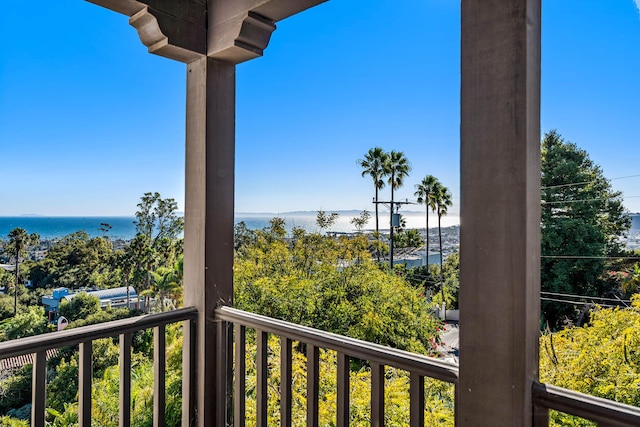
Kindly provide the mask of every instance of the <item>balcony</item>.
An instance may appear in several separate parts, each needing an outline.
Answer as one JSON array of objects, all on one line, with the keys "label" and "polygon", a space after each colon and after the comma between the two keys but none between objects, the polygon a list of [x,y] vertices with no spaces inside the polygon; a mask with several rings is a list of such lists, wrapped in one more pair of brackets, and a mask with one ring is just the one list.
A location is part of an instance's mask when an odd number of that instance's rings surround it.
[{"label": "balcony", "polygon": [[[268,336],[273,335],[279,339],[280,378],[278,391],[281,426],[305,424],[309,426],[328,425],[319,421],[319,350],[330,350],[336,353],[337,366],[335,414],[330,423],[339,426],[350,426],[350,359],[357,359],[366,362],[370,368],[370,423],[374,426],[385,426],[385,367],[405,370],[410,375],[409,404],[406,425],[425,426],[425,377],[449,383],[458,391],[458,366],[435,359],[246,312],[229,307],[216,309],[216,321],[220,345],[214,351],[220,364],[216,390],[203,397],[206,402],[216,402],[218,425],[244,426],[246,418],[246,398],[247,384],[246,355],[247,327],[255,334],[255,353],[249,356],[255,363],[255,426],[270,426],[267,409],[269,367],[268,362]],[[91,425],[92,379],[92,342],[99,338],[118,337],[120,349],[119,425],[131,425],[131,350],[133,333],[152,328],[154,333],[154,373],[153,418],[155,426],[165,426],[165,325],[181,322],[185,331],[183,345],[183,426],[192,425],[198,412],[195,384],[195,334],[197,311],[193,307],[166,313],[148,315],[0,343],[0,359],[33,354],[32,408],[31,426],[45,426],[46,354],[48,350],[69,346],[79,346],[79,375],[78,382],[79,426]],[[602,426],[640,426],[640,409],[548,385],[535,383],[532,390],[534,427],[549,426],[549,410],[555,410],[596,422]],[[292,346],[294,342],[304,345],[306,356],[306,420],[294,419],[292,412]]]},{"label": "balcony", "polygon": [[[0,359],[33,353],[32,426],[45,425],[46,349],[78,345],[80,350],[79,394],[79,422],[83,427],[91,424],[91,357],[93,340],[118,335],[120,348],[120,426],[130,425],[130,377],[131,333],[148,328],[154,328],[154,425],[164,426],[164,324],[184,322],[182,426],[244,426],[246,418],[245,340],[256,334],[256,425],[267,426],[268,336],[277,336],[280,343],[280,423],[285,426],[304,423],[292,411],[291,377],[293,343],[299,343],[307,357],[306,425],[320,425],[318,372],[320,348],[336,352],[336,426],[350,424],[350,359],[364,360],[371,370],[370,423],[375,426],[384,426],[384,367],[393,367],[410,372],[408,426],[424,425],[424,380],[431,377],[454,386],[456,426],[543,426],[549,423],[549,410],[557,410],[592,420],[603,426],[640,426],[639,409],[538,383],[540,219],[540,0],[462,0],[461,39],[461,288],[461,356],[459,369],[440,361],[243,312],[233,309],[233,244],[236,64],[262,55],[277,22],[318,4],[323,0],[89,0],[127,16],[149,51],[187,64],[186,143],[185,270],[185,305],[191,308],[0,343]],[[386,60],[396,61],[400,71],[403,59],[388,55]]]}]

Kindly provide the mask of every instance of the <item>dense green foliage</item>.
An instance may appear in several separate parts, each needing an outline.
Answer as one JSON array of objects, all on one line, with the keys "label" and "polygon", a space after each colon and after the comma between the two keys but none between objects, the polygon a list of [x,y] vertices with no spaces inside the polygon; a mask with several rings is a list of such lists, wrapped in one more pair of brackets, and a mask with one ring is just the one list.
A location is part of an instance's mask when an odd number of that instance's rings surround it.
[{"label": "dense green foliage", "polygon": [[[118,362],[119,348],[116,339],[102,339],[94,341],[93,390],[92,425],[100,427],[118,427],[119,399],[119,377]],[[78,358],[77,353],[61,361],[56,368],[56,374],[47,387],[47,403],[49,417],[56,427],[71,427],[77,425],[77,394]],[[132,426],[152,426],[153,396],[153,365],[149,347],[145,352],[135,345],[134,337],[134,351],[132,355],[132,393]],[[171,325],[166,328],[167,356],[166,385],[167,389],[166,426],[179,426],[181,421],[182,336],[180,325]]]},{"label": "dense green foliage", "polygon": [[[592,162],[587,153],[572,143],[565,141],[555,130],[545,134],[542,144],[542,263],[541,278],[542,290],[559,293],[607,297],[613,297],[611,285],[605,278],[606,262],[602,257],[619,254],[621,250],[618,240],[630,227],[630,218],[625,212],[622,202],[622,194],[613,190],[609,182],[603,175],[601,168]],[[575,320],[576,308],[571,305],[548,301],[542,301],[543,319],[553,328],[560,326],[565,318]]]},{"label": "dense green foliage", "polygon": [[367,248],[368,243],[365,237],[345,238],[330,238],[296,229],[291,240],[273,231],[256,232],[254,243],[243,246],[238,252],[235,263],[235,304],[238,308],[272,317],[398,348],[424,353],[432,353],[437,335],[438,321],[428,314],[429,307],[421,291],[408,284],[402,277],[379,268],[372,260]]},{"label": "dense green foliage", "polygon": [[38,306],[32,306],[27,309],[27,311],[20,313],[14,317],[5,320],[0,323],[0,341],[4,341],[31,336],[41,334],[52,330],[46,317],[43,308]]},{"label": "dense green foliage", "polygon": [[[143,196],[137,214],[138,236],[121,250],[116,251],[112,241],[106,237],[89,237],[84,230],[44,244],[38,250],[46,250],[46,255],[38,261],[24,261],[19,266],[20,276],[31,280],[36,289],[27,289],[21,285],[17,287],[18,315],[13,317],[13,296],[0,295],[0,341],[44,333],[54,330],[40,304],[42,296],[56,287],[79,288],[114,288],[125,284],[135,286],[148,298],[158,301],[157,310],[176,307],[181,303],[182,273],[182,240],[178,238],[183,226],[183,220],[176,215],[177,204],[171,199],[163,199],[156,193]],[[47,386],[49,413],[53,426],[70,426],[77,422],[77,348],[62,348],[58,356],[48,360],[48,369],[52,374]],[[98,406],[109,406],[95,411],[94,425],[117,425],[118,377],[116,368],[118,351],[116,341],[109,339],[94,341],[94,396],[100,395],[103,400]],[[138,332],[133,335],[134,391],[141,390],[134,411],[135,425],[151,425],[152,355],[152,330]],[[0,416],[28,417],[31,398],[31,366],[27,366],[11,374],[0,372]],[[70,320],[69,328],[115,320],[141,313],[127,309],[101,309],[98,298],[82,292],[69,302],[65,301],[60,305],[60,314]],[[177,360],[181,358],[180,335],[176,329],[168,333],[168,346],[173,348],[173,364],[168,373],[168,393],[172,393],[168,402],[171,412],[167,425],[178,425],[180,417],[180,383],[181,369]],[[13,275],[0,270],[0,285],[14,283]],[[0,425],[21,425],[18,421],[3,417]],[[12,248],[11,244],[4,244],[5,254]],[[105,233],[111,227],[107,224],[102,224]]]},{"label": "dense green foliage", "polygon": [[401,248],[413,248],[420,247],[424,242],[421,234],[418,229],[401,230],[395,235],[394,240],[394,247]]},{"label": "dense green foliage", "polygon": [[115,287],[120,286],[120,276],[116,273],[115,256],[110,240],[102,237],[91,238],[85,231],[78,231],[55,241],[48,250],[46,256],[41,260],[30,265],[29,278],[36,287],[47,288],[66,287],[72,289],[84,287]]},{"label": "dense green foliage", "polygon": [[[584,393],[640,407],[640,295],[635,295],[631,308],[599,308],[592,312],[589,326],[568,328],[559,332],[546,334],[541,337],[540,354],[540,371],[541,381]],[[594,425],[577,421],[573,417],[555,413],[554,417],[557,425]]]},{"label": "dense green foliage", "polygon": [[86,292],[82,292],[69,301],[65,300],[62,301],[59,307],[59,314],[65,317],[68,321],[72,322],[77,320],[84,319],[91,315],[97,314],[101,310],[100,301],[96,296],[87,294]]}]

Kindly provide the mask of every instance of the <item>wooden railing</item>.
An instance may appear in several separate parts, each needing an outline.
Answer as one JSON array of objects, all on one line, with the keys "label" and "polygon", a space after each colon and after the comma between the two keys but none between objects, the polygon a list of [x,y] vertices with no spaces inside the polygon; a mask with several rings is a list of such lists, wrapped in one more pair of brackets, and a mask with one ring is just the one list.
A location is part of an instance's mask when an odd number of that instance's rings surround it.
[{"label": "wooden railing", "polygon": [[[267,383],[268,373],[267,342],[268,333],[279,337],[281,346],[280,415],[282,426],[292,426],[292,342],[297,341],[306,345],[307,359],[307,426],[318,426],[319,380],[319,348],[337,351],[337,426],[349,426],[350,389],[349,364],[351,358],[367,361],[371,368],[371,426],[384,426],[384,367],[393,367],[410,372],[410,426],[424,426],[424,378],[428,377],[458,385],[458,366],[431,358],[246,312],[229,307],[216,309],[219,333],[224,336],[219,342],[231,347],[235,339],[235,352],[225,347],[224,354],[233,355],[233,360],[228,360],[221,382],[218,399],[227,413],[223,417],[226,425],[244,426],[246,405],[245,375],[239,374],[246,371],[245,358],[246,327],[256,330],[256,426],[267,427]],[[169,312],[136,317],[0,343],[0,359],[33,353],[32,414],[32,426],[45,426],[46,350],[79,344],[79,383],[78,387],[79,425],[90,425],[91,413],[91,374],[92,342],[96,339],[119,336],[120,350],[120,425],[129,426],[131,420],[130,399],[131,337],[134,332],[154,328],[154,426],[164,426],[165,368],[165,325],[183,321],[191,336],[195,336],[196,309],[188,308]],[[550,409],[596,422],[600,426],[640,426],[640,408],[622,404],[549,385],[535,383],[532,390],[534,427],[548,426]],[[184,410],[194,413],[195,396],[183,396]],[[184,363],[188,368],[182,372],[190,376],[193,382],[193,360]],[[195,355],[194,342],[185,341],[186,354]]]},{"label": "wooden railing", "polygon": [[549,426],[549,410],[555,410],[596,422],[598,426],[609,427],[635,427],[640,426],[640,408],[592,396],[545,384],[534,384],[533,390],[534,412],[535,427]]},{"label": "wooden railing", "polygon": [[457,385],[458,375],[457,366],[435,359],[347,337],[246,312],[228,307],[216,309],[216,316],[222,323],[219,330],[234,335],[236,376],[228,372],[226,378],[235,378],[233,398],[233,420],[236,427],[244,427],[245,411],[245,349],[246,327],[255,329],[257,349],[256,362],[257,379],[256,402],[256,427],[267,427],[267,381],[268,371],[267,348],[267,334],[274,334],[280,338],[281,348],[280,412],[281,426],[291,427],[292,392],[291,388],[292,356],[292,342],[297,341],[306,344],[307,362],[307,426],[318,426],[319,348],[337,351],[337,409],[336,418],[338,427],[349,425],[350,390],[349,375],[350,358],[355,358],[369,362],[371,369],[371,426],[384,426],[384,368],[389,366],[410,372],[410,426],[424,426],[424,378],[429,377]]},{"label": "wooden railing", "polygon": [[[120,354],[119,426],[129,426],[131,419],[131,356],[132,334],[137,331],[154,328],[154,402],[153,417],[155,426],[163,426],[165,417],[165,325],[184,321],[184,327],[193,330],[197,313],[197,309],[187,308],[164,313],[146,315],[19,339],[0,343],[0,359],[33,353],[32,409],[31,416],[31,426],[41,427],[45,426],[46,353],[48,349],[79,345],[78,420],[80,426],[89,426],[91,421],[92,348],[92,341],[102,338],[119,336]],[[193,405],[195,401],[190,395],[187,399],[182,398],[189,405]],[[190,346],[194,343],[184,342],[183,346]],[[194,354],[196,349],[190,349],[190,354]],[[186,375],[194,375],[191,371]],[[191,363],[184,366],[193,366]]]},{"label": "wooden railing", "polygon": [[[267,334],[278,335],[281,343],[281,426],[291,427],[291,374],[292,358],[291,345],[294,340],[307,345],[307,426],[318,426],[318,348],[337,351],[337,426],[349,426],[349,357],[369,361],[371,368],[371,426],[384,426],[384,367],[389,366],[408,371],[410,375],[410,426],[424,426],[424,378],[429,377],[458,385],[458,366],[435,359],[262,316],[227,307],[216,310],[216,317],[222,322],[219,330],[230,334],[225,342],[229,342],[232,334],[235,341],[235,358],[236,376],[231,371],[226,374],[226,378],[235,378],[234,391],[227,390],[227,396],[233,396],[233,405],[226,404],[228,410],[235,409],[226,419],[233,420],[236,427],[244,427],[245,411],[245,376],[239,373],[245,371],[245,340],[247,327],[256,330],[257,352],[256,359],[257,383],[257,426],[267,427]],[[640,408],[622,404],[557,387],[536,383],[533,388],[533,411],[535,427],[549,426],[549,410],[555,410],[596,422],[601,426],[616,426],[625,427],[640,426]]]}]

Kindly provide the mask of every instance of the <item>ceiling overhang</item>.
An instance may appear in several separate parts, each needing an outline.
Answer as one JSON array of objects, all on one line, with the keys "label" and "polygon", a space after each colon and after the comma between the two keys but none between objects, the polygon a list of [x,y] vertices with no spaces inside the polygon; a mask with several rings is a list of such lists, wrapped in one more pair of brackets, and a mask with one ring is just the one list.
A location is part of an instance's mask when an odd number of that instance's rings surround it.
[{"label": "ceiling overhang", "polygon": [[129,22],[136,29],[143,44],[148,47],[149,52],[187,63],[206,56],[236,64],[262,55],[269,42],[277,22],[323,2],[327,0],[139,0],[86,0],[130,17]]}]

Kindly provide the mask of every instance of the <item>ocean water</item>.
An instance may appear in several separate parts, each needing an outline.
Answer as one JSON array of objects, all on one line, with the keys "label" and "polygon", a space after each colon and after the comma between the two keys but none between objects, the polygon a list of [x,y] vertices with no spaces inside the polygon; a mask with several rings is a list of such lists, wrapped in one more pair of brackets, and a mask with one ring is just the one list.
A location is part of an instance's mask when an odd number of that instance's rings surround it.
[{"label": "ocean water", "polygon": [[18,217],[0,217],[0,238],[5,239],[9,232],[18,227],[24,228],[28,233],[36,233],[40,235],[41,239],[53,239],[62,237],[78,231],[84,231],[93,237],[105,235],[100,231],[101,223],[107,223],[112,227],[108,234],[108,236],[114,239],[130,239],[134,237],[136,232],[134,223],[135,217],[60,217],[56,216],[52,217],[40,216],[22,216]]},{"label": "ocean water", "polygon": [[[130,239],[134,237],[136,232],[134,223],[135,217],[67,217],[21,216],[19,217],[0,217],[0,239],[5,239],[9,232],[15,228],[20,227],[31,233],[38,233],[42,239],[55,239],[79,231],[84,231],[93,237],[105,235],[100,229],[102,223],[107,223],[112,227],[108,234],[111,239]],[[236,213],[235,224],[243,220],[249,229],[261,229],[269,226],[269,221],[276,216],[284,219],[286,228],[289,232],[294,227],[299,227],[311,232],[319,230],[316,221],[317,212],[290,212],[281,214],[269,213]],[[341,211],[339,217],[329,231],[342,232],[354,232],[355,228],[350,221],[360,213],[356,211]],[[424,213],[416,212],[402,212],[408,228],[424,228],[425,224]],[[381,210],[379,221],[381,231],[388,229],[389,213]],[[456,214],[443,217],[443,227],[459,224],[459,218]],[[372,216],[364,230],[375,230],[375,219],[372,212]],[[437,217],[429,215],[429,228],[437,227]]]}]

